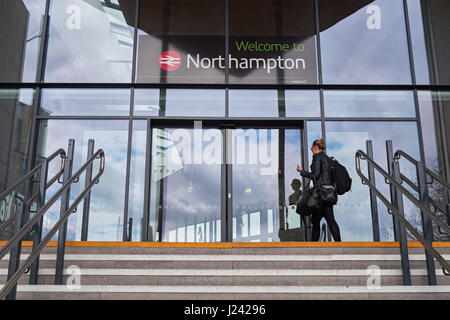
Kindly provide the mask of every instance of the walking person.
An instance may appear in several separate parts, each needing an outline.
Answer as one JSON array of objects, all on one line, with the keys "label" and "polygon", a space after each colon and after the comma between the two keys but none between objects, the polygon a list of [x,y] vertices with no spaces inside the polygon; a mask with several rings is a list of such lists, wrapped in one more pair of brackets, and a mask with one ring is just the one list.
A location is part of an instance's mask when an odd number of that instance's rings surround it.
[{"label": "walking person", "polygon": [[[310,168],[311,168],[311,172],[303,170],[300,165],[297,165],[297,171],[304,177],[313,180],[315,186],[333,185],[334,183],[332,175],[331,160],[324,151],[326,150],[326,144],[324,139],[318,139],[313,142],[311,149],[313,155],[313,159]],[[311,217],[312,223],[312,241],[318,241],[320,237],[320,223],[323,217],[325,218],[334,241],[341,241],[340,232],[339,227],[335,219],[332,205],[327,204],[320,200],[320,209]]]}]

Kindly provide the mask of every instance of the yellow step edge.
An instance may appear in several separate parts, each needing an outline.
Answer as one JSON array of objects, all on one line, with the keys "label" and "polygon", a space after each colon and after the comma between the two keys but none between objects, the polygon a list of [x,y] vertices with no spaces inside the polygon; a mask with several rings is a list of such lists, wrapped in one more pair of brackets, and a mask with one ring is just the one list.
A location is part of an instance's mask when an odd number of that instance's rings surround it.
[{"label": "yellow step edge", "polygon": [[[385,248],[391,247],[396,248],[400,247],[398,242],[241,242],[207,243],[192,243],[170,242],[128,242],[106,241],[66,241],[66,247],[116,247],[169,248],[262,248],[336,248],[342,248],[363,247],[372,248],[376,247]],[[450,242],[434,242],[432,247],[441,248],[450,248]],[[408,247],[413,248],[417,248],[424,247],[418,242],[408,242]],[[22,247],[32,247],[32,241],[22,241]],[[50,241],[46,247],[57,247],[57,241]],[[7,241],[0,241],[0,247],[5,245]]]}]

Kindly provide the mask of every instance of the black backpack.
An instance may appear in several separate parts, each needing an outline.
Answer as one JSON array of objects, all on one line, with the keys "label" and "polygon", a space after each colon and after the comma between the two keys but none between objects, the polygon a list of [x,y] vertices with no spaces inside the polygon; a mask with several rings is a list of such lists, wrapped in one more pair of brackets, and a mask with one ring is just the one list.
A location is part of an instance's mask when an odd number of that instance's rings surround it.
[{"label": "black backpack", "polygon": [[351,179],[349,174],[346,168],[342,165],[335,159],[332,157],[328,158],[330,159],[332,175],[334,182],[337,194],[342,195],[351,190],[352,179]]}]

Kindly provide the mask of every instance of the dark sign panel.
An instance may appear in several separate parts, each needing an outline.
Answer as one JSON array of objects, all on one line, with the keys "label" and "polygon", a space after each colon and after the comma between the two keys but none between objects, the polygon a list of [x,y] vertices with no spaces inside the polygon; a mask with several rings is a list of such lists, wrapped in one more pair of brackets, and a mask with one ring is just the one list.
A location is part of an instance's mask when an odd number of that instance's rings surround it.
[{"label": "dark sign panel", "polygon": [[137,82],[142,83],[224,83],[226,67],[228,63],[230,83],[252,84],[317,84],[317,76],[315,38],[311,37],[305,40],[294,37],[230,37],[228,62],[225,55],[225,42],[224,37],[204,36],[175,36],[162,38],[149,35],[142,35],[139,39],[139,45],[137,75]]}]

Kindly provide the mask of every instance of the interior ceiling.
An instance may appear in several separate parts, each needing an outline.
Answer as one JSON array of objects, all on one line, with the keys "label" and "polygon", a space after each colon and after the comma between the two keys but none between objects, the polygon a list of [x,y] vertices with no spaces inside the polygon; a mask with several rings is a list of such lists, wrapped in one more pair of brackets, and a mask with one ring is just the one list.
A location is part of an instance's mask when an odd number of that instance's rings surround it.
[{"label": "interior ceiling", "polygon": [[[230,0],[229,11],[230,22],[229,27],[231,36],[243,35],[264,36],[300,36],[305,38],[315,35],[313,1],[307,0],[302,1],[296,0]],[[196,0],[189,1],[183,0],[153,0],[149,1],[141,1],[139,29],[154,36],[173,35],[224,35],[224,23],[223,19],[224,11],[224,1]],[[326,30],[375,0],[341,0],[337,1],[323,0],[319,2],[320,18],[320,31]],[[129,0],[118,0],[124,16],[129,25],[134,25],[135,11]]]},{"label": "interior ceiling", "polygon": [[[153,37],[163,39],[170,35],[170,47],[186,52],[197,52],[203,56],[208,57],[211,53],[211,43],[199,47],[198,42],[194,41],[186,41],[185,36],[216,36],[221,37],[225,36],[224,17],[224,1],[198,0],[152,0],[150,1],[141,1],[139,24],[139,29]],[[229,32],[231,37],[294,37],[302,40],[315,36],[314,5],[312,0],[229,0]],[[320,19],[320,31],[326,30],[375,0],[343,0],[335,1],[327,0],[319,1]],[[118,0],[128,25],[134,25],[135,13],[133,8],[130,4],[130,0]],[[219,52],[225,50],[224,40],[212,44]],[[268,52],[267,57],[276,57],[280,54],[277,52]],[[229,74],[234,75],[231,69]],[[251,72],[251,69],[244,72]]]}]

